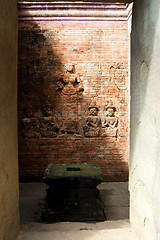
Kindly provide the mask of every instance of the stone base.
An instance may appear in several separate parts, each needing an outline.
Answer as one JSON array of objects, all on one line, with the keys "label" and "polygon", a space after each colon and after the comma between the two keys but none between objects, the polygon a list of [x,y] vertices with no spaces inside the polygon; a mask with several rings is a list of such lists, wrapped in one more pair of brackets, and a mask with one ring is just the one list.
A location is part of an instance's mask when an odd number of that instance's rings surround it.
[{"label": "stone base", "polygon": [[47,190],[45,207],[43,212],[42,217],[45,222],[66,221],[104,221],[105,218],[102,201],[100,197],[100,191],[95,187],[102,182],[102,173],[100,168],[96,164],[92,163],[80,163],[78,164],[50,164],[48,165],[44,174],[44,181],[49,187]]},{"label": "stone base", "polygon": [[61,189],[56,189],[50,186],[47,190],[46,202],[44,211],[43,212],[42,217],[43,221],[47,222],[68,221],[81,221],[79,222],[86,221],[105,221],[104,207],[100,196],[99,190],[95,188],[85,189],[78,189],[73,188]]}]

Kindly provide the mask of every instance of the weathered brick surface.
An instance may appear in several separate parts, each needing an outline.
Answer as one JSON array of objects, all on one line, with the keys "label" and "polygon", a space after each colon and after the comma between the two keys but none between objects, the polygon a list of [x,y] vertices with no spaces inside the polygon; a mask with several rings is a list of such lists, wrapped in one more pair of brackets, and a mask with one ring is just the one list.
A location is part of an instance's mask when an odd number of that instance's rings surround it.
[{"label": "weathered brick surface", "polygon": [[[126,181],[128,177],[128,156],[129,124],[129,116],[128,61],[129,43],[128,26],[126,21],[26,21],[19,21],[19,129],[19,152],[20,178],[27,181],[32,180],[41,180],[44,170],[48,163],[62,163],[95,162],[99,164],[103,172],[105,181]],[[101,120],[100,128],[95,128],[96,135],[85,130],[84,131],[89,113],[88,107],[94,103],[98,108],[98,115]],[[107,120],[105,128],[106,110],[107,106],[115,107],[114,117],[117,122],[114,130],[108,129]],[[66,71],[65,64],[71,63],[73,67],[73,72]],[[51,112],[47,116],[46,112]]]}]

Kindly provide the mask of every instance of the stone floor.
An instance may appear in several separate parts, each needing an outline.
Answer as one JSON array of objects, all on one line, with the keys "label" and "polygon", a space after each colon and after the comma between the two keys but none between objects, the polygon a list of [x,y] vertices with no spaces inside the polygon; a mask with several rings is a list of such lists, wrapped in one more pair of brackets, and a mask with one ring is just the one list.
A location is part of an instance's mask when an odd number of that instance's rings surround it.
[{"label": "stone floor", "polygon": [[51,224],[44,224],[39,222],[39,221],[44,204],[46,185],[42,183],[24,183],[20,185],[20,206],[21,228],[21,232],[17,240],[74,240],[91,240],[89,239],[96,240],[130,240],[131,238],[130,234],[129,215],[129,202],[128,183],[103,183],[98,186],[105,206],[105,214],[108,221],[94,223],[72,222],[62,222]]}]

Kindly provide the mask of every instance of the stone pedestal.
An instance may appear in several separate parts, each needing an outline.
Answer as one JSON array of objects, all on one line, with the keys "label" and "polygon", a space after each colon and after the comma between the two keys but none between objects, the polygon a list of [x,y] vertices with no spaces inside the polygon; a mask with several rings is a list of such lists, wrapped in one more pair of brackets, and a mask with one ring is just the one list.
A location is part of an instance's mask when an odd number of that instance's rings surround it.
[{"label": "stone pedestal", "polygon": [[103,209],[103,204],[100,195],[99,190],[95,187],[102,182],[102,173],[100,169],[96,164],[92,163],[82,163],[80,164],[49,164],[44,174],[44,181],[49,187],[46,194],[46,202],[44,211],[42,216],[44,221],[48,222],[63,221],[104,221],[105,217]]}]

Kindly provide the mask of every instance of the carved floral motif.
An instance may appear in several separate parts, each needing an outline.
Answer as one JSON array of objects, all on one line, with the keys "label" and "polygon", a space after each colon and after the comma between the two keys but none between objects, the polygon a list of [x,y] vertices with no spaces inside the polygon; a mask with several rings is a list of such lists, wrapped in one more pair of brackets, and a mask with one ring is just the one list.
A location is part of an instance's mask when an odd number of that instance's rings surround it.
[{"label": "carved floral motif", "polygon": [[109,70],[110,79],[112,82],[113,80],[119,90],[127,89],[126,88],[126,80],[128,72],[127,71],[123,64],[119,63],[116,63],[112,65]]}]

